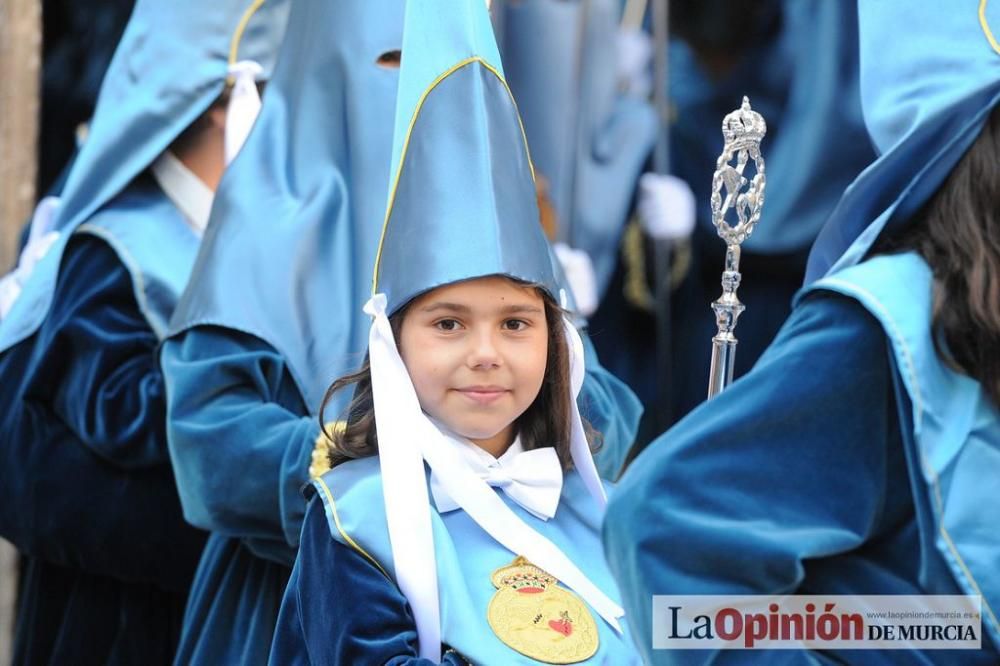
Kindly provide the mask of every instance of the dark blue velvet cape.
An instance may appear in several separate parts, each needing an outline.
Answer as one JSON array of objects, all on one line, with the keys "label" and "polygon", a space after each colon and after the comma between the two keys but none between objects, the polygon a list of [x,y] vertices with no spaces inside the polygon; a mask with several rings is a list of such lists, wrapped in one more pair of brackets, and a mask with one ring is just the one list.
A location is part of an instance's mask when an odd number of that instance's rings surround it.
[{"label": "dark blue velvet cape", "polygon": [[[652,651],[651,646],[651,594],[962,594],[925,524],[930,512],[925,493],[912,490],[921,472],[905,454],[904,438],[912,436],[911,410],[881,324],[853,299],[820,292],[804,297],[753,370],[653,442],[628,468],[610,501],[604,528],[605,547],[645,661],[656,664],[745,663],[749,655],[740,651]],[[811,654],[779,650],[755,655],[769,663],[823,663],[836,658],[851,663],[997,663],[997,656],[984,636],[982,652],[854,652]]]},{"label": "dark blue velvet cape", "polygon": [[[341,544],[332,538],[322,502],[317,496],[310,504],[304,523],[298,558],[290,579],[271,650],[271,664],[310,663],[314,664],[361,663],[390,664],[394,666],[425,666],[433,662],[419,657],[415,622],[408,602],[397,586],[355,550]],[[444,645],[441,663],[450,664],[467,663]],[[331,571],[336,573],[335,579],[328,576]]]},{"label": "dark blue velvet cape", "polygon": [[[23,556],[14,663],[170,663],[180,631],[184,601],[205,536],[184,522],[166,449],[164,384],[154,353],[159,342],[136,304],[131,275],[105,241],[81,232],[71,241],[61,267],[52,309],[39,331],[0,356],[2,439],[0,443],[0,535],[14,543]],[[156,188],[145,179],[135,187]]]},{"label": "dark blue velvet cape", "polygon": [[309,479],[308,472],[319,429],[318,419],[309,413],[283,357],[275,349],[255,336],[219,327],[198,327],[166,341],[160,356],[169,388],[169,441],[176,468],[180,495],[188,521],[212,532],[193,584],[177,661],[179,664],[266,663],[281,598],[294,560],[306,504],[300,490]]}]

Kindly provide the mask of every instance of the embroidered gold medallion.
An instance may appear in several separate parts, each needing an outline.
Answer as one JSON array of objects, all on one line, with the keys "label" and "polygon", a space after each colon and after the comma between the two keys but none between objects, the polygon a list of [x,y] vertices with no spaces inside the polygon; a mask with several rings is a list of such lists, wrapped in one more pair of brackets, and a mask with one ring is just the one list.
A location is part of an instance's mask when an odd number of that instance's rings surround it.
[{"label": "embroidered gold medallion", "polygon": [[519,555],[512,563],[493,572],[491,579],[497,590],[488,607],[488,622],[494,633],[507,645],[525,656],[548,664],[571,664],[586,660],[595,654],[599,645],[598,627],[586,604],[572,592],[559,586],[556,579]]}]

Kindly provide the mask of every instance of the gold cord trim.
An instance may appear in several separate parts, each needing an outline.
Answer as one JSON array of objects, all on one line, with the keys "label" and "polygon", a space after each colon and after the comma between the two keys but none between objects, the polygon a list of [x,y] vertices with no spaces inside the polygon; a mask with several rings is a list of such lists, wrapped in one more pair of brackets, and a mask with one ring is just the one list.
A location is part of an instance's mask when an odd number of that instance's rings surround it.
[{"label": "gold cord trim", "polygon": [[978,13],[981,27],[986,37],[994,51],[1000,54],[1000,43],[998,43],[991,30],[986,17],[986,9],[988,0],[981,0]]},{"label": "gold cord trim", "polygon": [[316,436],[315,443],[308,472],[311,479],[317,479],[331,469],[330,453],[335,443],[327,433],[332,433],[334,437],[341,435],[346,429],[346,421],[340,420],[333,422],[328,422]]},{"label": "gold cord trim", "polygon": [[407,129],[400,158],[400,163],[394,176],[377,251],[372,279],[372,296],[377,293],[378,278],[384,242],[389,219],[394,206],[397,190],[406,158],[410,140],[415,123],[428,95],[446,78],[465,66],[477,62],[490,72],[496,76],[506,90],[515,109],[531,173],[532,181],[535,182],[535,170],[531,157],[525,130],[516,103],[507,83],[499,71],[487,62],[480,56],[472,56],[457,63],[438,76],[421,94]]},{"label": "gold cord trim", "polygon": [[367,559],[387,578],[392,580],[388,574],[380,564],[345,532],[340,522],[334,499],[330,490],[324,480],[321,478],[316,480],[323,491],[328,501],[335,524],[339,532],[346,543]]},{"label": "gold cord trim", "polygon": [[236,63],[239,49],[239,45],[249,22],[252,17],[260,8],[264,4],[266,0],[254,0],[244,13],[241,18],[231,41],[229,53],[228,63],[230,67]]}]

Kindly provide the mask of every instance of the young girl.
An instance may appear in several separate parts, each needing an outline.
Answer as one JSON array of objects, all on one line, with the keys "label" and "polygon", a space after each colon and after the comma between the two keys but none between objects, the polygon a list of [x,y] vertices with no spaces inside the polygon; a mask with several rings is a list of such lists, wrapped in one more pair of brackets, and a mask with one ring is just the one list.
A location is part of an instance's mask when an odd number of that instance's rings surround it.
[{"label": "young girl", "polygon": [[[1000,542],[995,515],[1000,488],[1000,174],[1000,2],[944,4],[914,0],[859,3],[862,97],[868,129],[882,156],[849,187],[813,250],[809,283],[777,339],[750,373],[687,417],[640,455],[623,479],[609,508],[606,535],[609,558],[643,649],[649,649],[651,597],[656,594],[979,595],[982,621],[973,628],[981,650],[868,653],[827,651],[813,655],[780,654],[797,662],[814,661],[997,664],[1000,644]],[[660,663],[714,663],[727,655],[703,651],[696,654],[674,651],[646,655]]]},{"label": "young girl", "polygon": [[354,385],[345,430],[335,436],[335,468],[313,484],[318,497],[306,514],[299,555],[285,596],[271,653],[273,662],[352,663],[528,663],[627,663],[635,661],[598,539],[606,492],[597,475],[575,399],[583,380],[583,346],[574,328],[563,315],[548,247],[540,229],[531,165],[517,112],[503,78],[489,21],[481,0],[422,2],[409,4],[405,22],[392,185],[374,277],[374,295],[364,309],[373,317],[367,362],[360,372],[336,382],[329,393]]}]

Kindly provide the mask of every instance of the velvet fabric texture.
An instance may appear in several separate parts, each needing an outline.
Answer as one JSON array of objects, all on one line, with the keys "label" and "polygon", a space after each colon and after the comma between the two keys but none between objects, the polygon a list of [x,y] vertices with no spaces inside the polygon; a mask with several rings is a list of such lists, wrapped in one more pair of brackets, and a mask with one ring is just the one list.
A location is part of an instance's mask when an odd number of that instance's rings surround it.
[{"label": "velvet fabric texture", "polygon": [[[934,544],[934,529],[925,522],[927,498],[906,449],[913,430],[908,396],[898,385],[899,377],[881,324],[855,301],[825,291],[804,297],[753,371],[692,413],[650,445],[626,472],[610,505],[604,529],[605,547],[646,661],[655,664],[741,661],[741,652],[652,651],[651,594],[769,594],[774,593],[963,594]],[[995,663],[996,654],[987,649],[980,653],[929,651],[918,656],[929,663]],[[813,663],[839,658],[853,663],[858,653],[818,654],[778,651],[762,655],[770,663]],[[913,662],[914,653],[865,653],[862,658]]]},{"label": "velvet fabric texture", "polygon": [[166,450],[163,380],[154,354],[158,341],[136,301],[131,274],[106,242],[80,231],[67,247],[49,315],[37,332],[0,356],[0,378],[4,382],[0,452],[0,533],[17,547],[24,557],[14,663],[170,663],[179,633],[183,605],[205,536],[184,522]]},{"label": "velvet fabric texture", "polygon": [[[321,499],[315,498],[309,506],[304,523],[298,559],[289,581],[271,650],[271,664],[351,664],[376,663],[397,666],[425,666],[433,662],[418,656],[416,627],[407,600],[400,590],[368,561],[354,550],[332,539]],[[442,653],[442,664],[466,664],[464,660],[446,648]]]},{"label": "velvet fabric texture", "polygon": [[265,663],[283,591],[293,563],[306,505],[300,490],[308,480],[308,471],[319,428],[317,419],[308,412],[283,357],[269,345],[256,337],[217,327],[199,327],[166,341],[160,355],[168,386],[169,443],[184,513],[191,523],[212,532],[192,588],[177,662],[186,664]]}]

